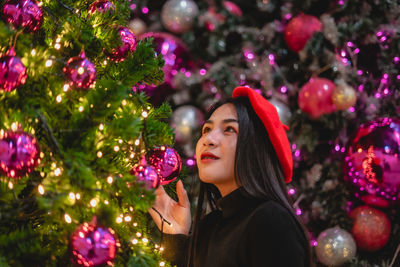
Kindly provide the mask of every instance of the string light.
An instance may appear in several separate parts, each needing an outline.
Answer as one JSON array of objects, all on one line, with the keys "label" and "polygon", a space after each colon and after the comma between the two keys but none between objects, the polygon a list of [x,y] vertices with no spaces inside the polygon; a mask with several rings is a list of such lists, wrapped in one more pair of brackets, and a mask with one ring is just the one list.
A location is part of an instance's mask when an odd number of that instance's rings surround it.
[{"label": "string light", "polygon": [[53,62],[51,59],[48,59],[45,64],[46,67],[48,67],[52,66]]},{"label": "string light", "polygon": [[59,176],[62,172],[60,168],[57,168],[54,172],[55,176]]},{"label": "string light", "polygon": [[138,240],[137,239],[133,239],[132,242],[132,244],[136,245],[138,242]]},{"label": "string light", "polygon": [[141,237],[143,235],[139,232],[137,232],[136,235],[137,237]]},{"label": "string light", "polygon": [[132,158],[133,159],[135,155],[136,154],[132,153],[130,154],[130,158]]},{"label": "string light", "polygon": [[13,122],[11,126],[12,131],[16,131],[18,128],[18,123],[14,122]]},{"label": "string light", "polygon": [[120,150],[119,146],[114,146],[114,151],[117,152]]},{"label": "string light", "polygon": [[56,100],[59,104],[62,100],[62,99],[61,95],[58,95],[56,98]]},{"label": "string light", "polygon": [[134,225],[132,226],[137,227],[138,224],[136,222],[132,224]]},{"label": "string light", "polygon": [[98,151],[97,153],[97,157],[99,158],[103,157],[101,156],[103,155],[101,151]]},{"label": "string light", "polygon": [[31,55],[34,56],[36,55],[36,49],[32,49],[31,51]]},{"label": "string light", "polygon": [[64,92],[67,92],[69,88],[69,85],[68,84],[64,84],[63,89]]},{"label": "string light", "polygon": [[76,195],[76,199],[79,200],[80,198],[80,194],[78,192]]},{"label": "string light", "polygon": [[92,199],[90,202],[90,204],[93,208],[94,207],[97,205],[97,200],[96,199]]},{"label": "string light", "polygon": [[44,195],[45,191],[44,187],[42,186],[44,185],[40,185],[39,184],[38,189],[39,194]]},{"label": "string light", "polygon": [[148,239],[144,237],[142,240],[143,243],[148,243],[150,241]]},{"label": "string light", "polygon": [[107,65],[108,62],[106,61],[108,60],[104,60],[103,63],[105,65]]},{"label": "string light", "polygon": [[108,205],[109,203],[108,199],[107,201],[106,199],[104,202],[105,205]]},{"label": "string light", "polygon": [[71,200],[75,200],[75,194],[72,192],[69,193],[69,197]]},{"label": "string light", "polygon": [[125,216],[125,219],[124,217],[125,222],[130,222],[131,221],[131,217],[128,215],[129,216]]},{"label": "string light", "polygon": [[121,144],[124,142],[122,141],[124,140],[120,139],[117,141]]},{"label": "string light", "polygon": [[84,68],[83,67],[79,67],[78,70],[78,74],[80,74],[80,75],[84,73]]},{"label": "string light", "polygon": [[145,111],[143,111],[142,114],[141,114],[143,118],[147,118],[148,117],[148,113]]},{"label": "string light", "polygon": [[69,217],[71,216],[66,213],[64,216],[65,220],[67,223],[71,223],[72,221],[71,217]]},{"label": "string light", "polygon": [[104,129],[104,125],[102,124],[99,125],[99,130],[103,130]]},{"label": "string light", "polygon": [[13,184],[10,180],[8,184],[9,189],[13,189]]},{"label": "string light", "polygon": [[107,182],[110,184],[112,184],[113,180],[113,178],[114,177],[110,176],[107,178]]},{"label": "string light", "polygon": [[56,50],[59,50],[61,47],[62,46],[58,43],[56,43],[54,47],[55,47]]},{"label": "string light", "polygon": [[136,139],[135,142],[135,146],[138,146],[140,144],[140,140],[138,139]]},{"label": "string light", "polygon": [[159,264],[160,267],[161,265],[161,267],[165,266],[165,262],[161,261]]},{"label": "string light", "polygon": [[122,101],[122,105],[124,106],[128,103],[127,102],[124,98]]},{"label": "string light", "polygon": [[116,220],[116,221],[118,224],[122,222],[122,218],[121,217],[117,217]]},{"label": "string light", "polygon": [[83,106],[80,106],[79,108],[79,112],[83,112],[84,109]]}]

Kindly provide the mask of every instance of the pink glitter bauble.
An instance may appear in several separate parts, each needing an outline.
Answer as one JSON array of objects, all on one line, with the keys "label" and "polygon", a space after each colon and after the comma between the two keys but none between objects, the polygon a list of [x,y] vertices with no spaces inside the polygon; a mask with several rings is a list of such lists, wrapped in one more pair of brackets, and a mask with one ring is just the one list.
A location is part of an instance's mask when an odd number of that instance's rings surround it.
[{"label": "pink glitter bauble", "polygon": [[131,169],[131,173],[137,177],[137,181],[140,181],[145,183],[147,189],[151,189],[156,188],[159,186],[160,182],[160,178],[158,173],[154,167],[146,164],[145,160],[142,160],[141,164],[136,165]]},{"label": "pink glitter bauble", "polygon": [[104,14],[110,10],[115,11],[115,7],[113,3],[109,1],[105,0],[99,0],[94,2],[90,5],[89,12],[93,14],[94,13],[97,11],[98,12]]},{"label": "pink glitter bauble", "polygon": [[25,132],[19,131],[15,132],[11,131],[7,131],[0,135],[0,173],[12,178],[19,178],[25,176],[35,169],[39,163],[39,157],[40,151],[39,146],[36,139],[31,135]]},{"label": "pink glitter bauble", "polygon": [[120,27],[118,30],[121,38],[122,46],[121,46],[117,48],[113,49],[111,53],[109,53],[109,58],[114,61],[116,62],[120,62],[124,60],[125,60],[128,55],[129,51],[133,53],[136,49],[137,43],[136,38],[133,32],[128,28],[124,27]]},{"label": "pink glitter bauble", "polygon": [[95,87],[96,76],[96,72],[95,65],[85,57],[85,53],[81,52],[80,56],[74,57],[69,59],[66,66],[62,69],[67,78],[70,86],[83,89],[87,89]]},{"label": "pink glitter bauble", "polygon": [[7,0],[4,5],[2,12],[4,19],[15,27],[18,28],[23,27],[25,32],[33,33],[38,30],[43,20],[43,14],[42,10],[34,0]]},{"label": "pink glitter bauble", "polygon": [[178,153],[172,148],[164,146],[160,146],[162,147],[157,147],[151,150],[148,154],[149,162],[152,166],[156,168],[160,176],[160,184],[165,185],[175,180],[180,173],[182,164],[181,159]]},{"label": "pink glitter bauble", "polygon": [[15,52],[13,48],[11,48],[8,53],[0,58],[0,90],[5,90],[3,91],[9,92],[24,84],[27,77],[26,68],[18,57],[15,56]]},{"label": "pink glitter bauble", "polygon": [[76,229],[71,238],[71,243],[73,258],[73,262],[81,266],[93,266],[112,265],[116,255],[117,248],[119,244],[114,232],[111,228],[95,226],[88,223],[84,223]]}]

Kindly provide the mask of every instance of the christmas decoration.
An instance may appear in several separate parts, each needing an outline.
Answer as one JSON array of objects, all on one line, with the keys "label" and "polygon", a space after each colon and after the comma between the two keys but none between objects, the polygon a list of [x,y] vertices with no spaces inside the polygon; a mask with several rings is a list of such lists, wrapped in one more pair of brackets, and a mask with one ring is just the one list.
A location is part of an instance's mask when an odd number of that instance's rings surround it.
[{"label": "christmas decoration", "polygon": [[175,132],[175,139],[177,143],[183,144],[187,144],[193,140],[196,132],[200,127],[203,121],[204,116],[200,110],[193,106],[188,105],[184,105],[176,109],[173,113],[171,121],[171,125]]},{"label": "christmas decoration", "polygon": [[25,132],[21,131],[8,131],[0,133],[0,173],[12,178],[18,178],[27,175],[35,169],[39,163],[39,157],[40,151],[39,146],[36,139],[31,135]]},{"label": "christmas decoration", "polygon": [[152,166],[147,164],[146,160],[143,158],[140,163],[135,165],[131,170],[131,174],[137,177],[137,181],[144,182],[145,185],[147,189],[153,189],[158,187],[160,183],[160,177],[156,169]]},{"label": "christmas decoration", "polygon": [[[383,118],[368,122],[362,125],[349,140],[347,146],[347,150],[344,162],[345,179],[355,185],[359,190],[359,195],[373,195],[379,198],[385,199],[388,201],[397,201],[400,190],[400,161],[399,157],[400,147],[400,119],[388,118]],[[367,201],[371,198],[363,198]],[[368,204],[374,205],[374,201]]]},{"label": "christmas decoration", "polygon": [[355,90],[343,81],[337,83],[337,87],[335,89],[332,94],[332,101],[335,106],[336,110],[345,110],[351,107],[356,103],[357,99]]},{"label": "christmas decoration", "polygon": [[374,208],[367,206],[360,206],[351,211],[349,215],[352,220],[353,218],[353,226],[351,232],[357,244],[357,247],[362,250],[372,252],[379,250],[385,246],[389,239],[391,231],[391,225],[390,221],[384,212]]},{"label": "christmas decoration", "polygon": [[90,61],[86,57],[84,52],[82,51],[79,56],[68,59],[67,65],[63,69],[63,71],[69,81],[69,85],[75,87],[79,88],[84,89],[94,88],[96,79],[96,72],[95,65]]},{"label": "christmas decoration", "polygon": [[94,266],[113,265],[113,264],[119,244],[114,232],[115,231],[110,228],[94,225],[91,223],[84,223],[76,229],[71,238],[71,243],[73,258],[73,262],[81,266]]},{"label": "christmas decoration", "polygon": [[23,27],[25,32],[33,33],[38,30],[43,20],[43,15],[42,10],[34,0],[9,0],[4,3],[2,12],[4,19],[15,27],[18,28]]},{"label": "christmas decoration", "polygon": [[282,123],[286,125],[289,125],[290,119],[292,115],[290,110],[288,106],[284,103],[283,102],[276,99],[277,98],[273,98],[268,100],[270,103],[274,105],[277,110],[279,117]]},{"label": "christmas decoration", "polygon": [[132,20],[128,23],[128,26],[134,34],[134,35],[138,37],[144,33],[146,32],[147,27],[144,21],[138,18],[136,18]]},{"label": "christmas decoration", "polygon": [[235,16],[240,17],[242,16],[242,10],[234,3],[230,1],[225,1],[224,0],[223,5],[228,12]]},{"label": "christmas decoration", "polygon": [[346,262],[351,260],[355,257],[356,253],[356,244],[351,234],[344,230],[338,227],[334,227],[326,230],[320,233],[317,239],[317,245],[315,249],[316,254],[319,261],[324,264],[328,266],[340,266]]},{"label": "christmas decoration", "polygon": [[195,2],[191,0],[168,0],[164,5],[161,12],[161,19],[164,27],[170,31],[178,34],[186,32],[191,29],[193,23],[199,12],[198,8]]},{"label": "christmas decoration", "polygon": [[304,14],[300,14],[289,21],[285,28],[284,33],[284,37],[286,42],[288,46],[292,51],[297,52],[301,51],[305,46],[308,40],[312,37],[314,33],[322,30],[322,23],[316,17],[309,15]]},{"label": "christmas decoration", "polygon": [[160,146],[162,147],[157,147],[152,149],[148,154],[149,163],[154,167],[155,167],[158,172],[160,176],[160,184],[165,185],[175,180],[179,174],[181,169],[182,164],[181,159],[178,153],[172,148],[164,146]]},{"label": "christmas decoration", "polygon": [[309,114],[313,119],[317,119],[319,117],[324,114],[328,114],[334,111],[335,107],[332,102],[332,94],[336,87],[334,83],[327,79],[323,78],[311,78],[301,89],[299,93],[298,99],[298,103],[301,110]]},{"label": "christmas decoration", "polygon": [[112,51],[109,55],[110,59],[116,62],[119,62],[124,61],[130,51],[131,52],[133,53],[136,49],[137,43],[136,38],[132,31],[128,28],[124,27],[120,27],[118,30],[121,38],[122,46],[112,50]]},{"label": "christmas decoration", "polygon": [[90,5],[89,12],[92,13],[92,14],[96,12],[96,11],[103,14],[112,10],[113,12],[115,11],[115,7],[113,3],[107,0],[99,0],[94,2]]},{"label": "christmas decoration", "polygon": [[206,29],[211,32],[212,31],[214,31],[217,27],[225,22],[226,18],[225,16],[217,12],[215,6],[210,6],[207,11],[203,14],[199,15],[199,19],[200,23],[205,25]]},{"label": "christmas decoration", "polygon": [[0,57],[0,89],[9,92],[24,84],[26,80],[27,76],[25,67],[19,58],[15,56],[16,54],[13,47],[11,47],[7,54]]}]

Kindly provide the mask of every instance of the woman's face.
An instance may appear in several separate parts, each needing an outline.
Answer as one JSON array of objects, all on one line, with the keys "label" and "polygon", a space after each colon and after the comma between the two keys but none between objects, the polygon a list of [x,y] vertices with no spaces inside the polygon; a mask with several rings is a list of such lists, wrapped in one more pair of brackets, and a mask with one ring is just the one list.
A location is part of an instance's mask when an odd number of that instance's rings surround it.
[{"label": "woman's face", "polygon": [[234,177],[234,167],[236,147],[239,128],[238,118],[234,104],[228,103],[221,106],[214,111],[209,119],[204,123],[202,130],[202,134],[197,143],[196,150],[196,158],[200,180],[206,183],[214,184],[219,190],[222,196],[230,193],[238,187]]}]

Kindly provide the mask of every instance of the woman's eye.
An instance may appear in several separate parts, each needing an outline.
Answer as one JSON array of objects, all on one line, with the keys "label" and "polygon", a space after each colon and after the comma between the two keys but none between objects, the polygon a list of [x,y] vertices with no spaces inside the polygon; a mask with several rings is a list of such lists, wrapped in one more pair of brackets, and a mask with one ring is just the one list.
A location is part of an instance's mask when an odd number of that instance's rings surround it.
[{"label": "woman's eye", "polygon": [[225,131],[230,132],[236,132],[236,131],[233,127],[229,126],[227,127],[226,127]]},{"label": "woman's eye", "polygon": [[210,130],[210,128],[208,127],[204,127],[202,131],[203,134],[209,132]]}]

